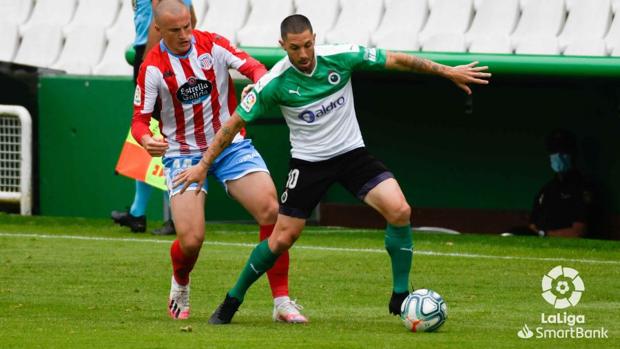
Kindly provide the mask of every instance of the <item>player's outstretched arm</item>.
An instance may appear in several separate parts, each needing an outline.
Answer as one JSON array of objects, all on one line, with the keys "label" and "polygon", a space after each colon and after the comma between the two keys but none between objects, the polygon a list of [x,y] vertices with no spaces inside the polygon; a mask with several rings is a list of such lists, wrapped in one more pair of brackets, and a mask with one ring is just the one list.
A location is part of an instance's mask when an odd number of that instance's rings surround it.
[{"label": "player's outstretched arm", "polygon": [[[173,180],[173,188],[182,184],[181,194],[193,183],[197,183],[201,188],[207,176],[208,170],[213,161],[220,155],[223,150],[231,144],[235,136],[245,125],[245,122],[236,111],[222,126],[216,134],[213,142],[208,148],[199,162],[195,165],[185,170],[176,176]],[[196,190],[197,195],[201,190]]]},{"label": "player's outstretched arm", "polygon": [[387,51],[386,69],[435,74],[446,78],[454,82],[458,87],[462,89],[468,94],[472,94],[469,84],[489,84],[488,79],[492,76],[488,71],[488,66],[477,67],[479,62],[473,62],[466,65],[462,65],[453,67],[437,63],[427,59],[403,53]]}]

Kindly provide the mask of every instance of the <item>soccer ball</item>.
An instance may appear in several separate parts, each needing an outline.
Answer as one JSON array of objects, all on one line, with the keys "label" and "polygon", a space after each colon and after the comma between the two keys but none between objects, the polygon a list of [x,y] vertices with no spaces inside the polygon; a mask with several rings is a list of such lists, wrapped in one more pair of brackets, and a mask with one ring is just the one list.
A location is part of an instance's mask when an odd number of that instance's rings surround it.
[{"label": "soccer ball", "polygon": [[447,305],[441,296],[437,293],[428,289],[418,289],[409,294],[403,302],[401,306],[401,319],[405,327],[412,332],[431,332],[436,330],[441,327],[447,318]]}]

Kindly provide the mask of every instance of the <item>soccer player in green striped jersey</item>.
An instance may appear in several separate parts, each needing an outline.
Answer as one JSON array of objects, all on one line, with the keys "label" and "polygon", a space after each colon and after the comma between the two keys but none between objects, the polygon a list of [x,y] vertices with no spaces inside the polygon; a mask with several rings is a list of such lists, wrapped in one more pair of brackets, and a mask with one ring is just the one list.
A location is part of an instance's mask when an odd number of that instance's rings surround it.
[{"label": "soccer player in green striped jersey", "polygon": [[174,185],[202,184],[213,161],[231,142],[235,134],[249,122],[257,118],[272,106],[279,106],[290,130],[291,154],[289,177],[280,199],[280,210],[274,231],[270,238],[260,243],[252,252],[234,287],[227,293],[223,303],[218,307],[209,320],[213,324],[228,324],[242,302],[249,287],[272,266],[278,256],[289,249],[299,237],[312,211],[332,184],[339,183],[351,193],[376,210],[387,220],[385,246],[391,260],[393,281],[392,295],[388,305],[390,313],[399,315],[402,302],[409,292],[409,275],[412,263],[413,245],[410,222],[411,210],[396,179],[386,166],[366,150],[356,118],[351,81],[352,70],[363,68],[378,68],[435,74],[449,79],[468,94],[472,94],[469,84],[487,84],[491,74],[487,72],[488,67],[477,67],[478,62],[454,67],[446,66],[413,55],[354,45],[315,46],[315,36],[310,22],[305,16],[296,14],[285,18],[281,25],[281,45],[287,53],[244,97],[233,115],[220,129],[199,163],[177,176]]}]

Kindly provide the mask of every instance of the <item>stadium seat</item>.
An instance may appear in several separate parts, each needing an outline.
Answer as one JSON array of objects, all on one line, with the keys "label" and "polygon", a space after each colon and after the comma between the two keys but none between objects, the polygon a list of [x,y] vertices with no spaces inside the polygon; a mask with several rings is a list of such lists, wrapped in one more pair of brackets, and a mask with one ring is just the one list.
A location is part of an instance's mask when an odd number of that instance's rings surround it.
[{"label": "stadium seat", "polygon": [[326,40],[329,44],[348,43],[364,45],[369,45],[370,39],[370,35],[378,28],[383,11],[383,0],[340,0],[341,6],[341,12],[333,29],[327,33]]},{"label": "stadium seat", "polygon": [[[192,6],[193,6],[196,17],[196,26],[201,23],[204,19],[206,11],[208,6],[207,4],[207,0],[192,0]],[[212,1],[209,1],[209,7],[211,2]]]},{"label": "stadium seat", "polygon": [[93,74],[100,75],[132,75],[133,68],[125,61],[125,51],[133,42],[135,35],[135,31],[133,23],[133,11],[131,1],[123,1],[120,12],[114,24],[106,30],[107,46],[104,51],[102,60],[94,67]]},{"label": "stadium seat", "polygon": [[[525,3],[522,11],[522,15],[517,27],[511,36],[513,47],[530,47],[533,49],[547,47],[544,52],[552,48],[543,43],[549,43],[549,38],[557,36],[565,22],[566,14],[566,9],[564,0],[530,0]],[[524,41],[529,41],[531,40],[538,41],[532,44],[522,43]],[[538,46],[542,43],[543,46]]]},{"label": "stadium seat", "polygon": [[567,46],[563,53],[564,55],[577,56],[606,56],[607,52],[605,42],[603,39],[597,39],[592,38],[588,39],[579,39],[571,41]]},{"label": "stadium seat", "polygon": [[0,61],[8,62],[12,61],[18,46],[19,40],[19,32],[17,23],[5,22],[0,22],[0,31],[3,35],[0,35],[0,47],[3,47],[0,51]]},{"label": "stadium seat", "polygon": [[616,12],[616,14],[612,22],[609,30],[604,39],[606,43],[607,51],[610,55],[612,51],[620,46],[620,16],[620,12]]},{"label": "stadium seat", "polygon": [[203,20],[199,22],[198,29],[217,33],[225,37],[233,43],[238,44],[236,33],[244,24],[248,15],[250,8],[248,0],[210,0],[208,9]]},{"label": "stadium seat", "polygon": [[73,17],[77,4],[77,0],[37,0],[28,21],[20,26],[20,32],[23,36],[32,26],[43,23],[63,26],[70,22]]},{"label": "stadium seat", "polygon": [[[432,36],[436,39],[437,34],[463,34],[468,30],[474,13],[473,0],[435,0],[430,13],[427,24],[419,35],[419,41],[423,47],[426,43]],[[455,36],[442,36],[440,38],[440,46],[454,41]],[[434,43],[430,43],[431,47],[436,47]],[[449,41],[443,42],[445,40]]]},{"label": "stadium seat", "polygon": [[309,18],[312,24],[316,37],[316,44],[324,44],[327,33],[331,30],[335,23],[337,18],[339,7],[338,1],[332,0],[295,0],[296,13],[302,14]]},{"label": "stadium seat", "polygon": [[92,25],[106,27],[111,26],[118,14],[121,3],[117,0],[107,0],[103,1],[99,0],[79,0],[79,2],[73,18],[70,23],[63,28],[65,35],[71,32],[76,28],[86,25]]},{"label": "stadium seat", "polygon": [[422,51],[445,52],[467,52],[467,47],[464,34],[452,33],[439,33],[427,39],[422,46]]},{"label": "stadium seat", "polygon": [[610,0],[592,0],[588,1],[575,1],[571,2],[567,1],[567,8],[569,12],[564,28],[558,38],[561,50],[565,48],[572,42],[586,39],[602,39],[609,29],[612,18],[611,4]]},{"label": "stadium seat", "polygon": [[131,43],[131,38],[128,40],[122,37],[117,37],[109,40],[102,59],[93,69],[93,74],[98,75],[130,76],[133,74],[133,69],[125,60],[124,55],[127,48]]},{"label": "stadium seat", "polygon": [[41,67],[50,67],[56,61],[61,49],[63,41],[62,30],[61,25],[49,23],[34,23],[26,28],[23,34],[22,41],[17,53],[14,61],[18,63],[23,64]]},{"label": "stadium seat", "polygon": [[88,25],[75,26],[72,31],[65,37],[65,44],[58,60],[52,67],[56,69],[64,70],[69,74],[88,75],[92,73],[92,69],[101,59],[106,43],[104,28],[100,26]]},{"label": "stadium seat", "polygon": [[418,34],[426,21],[429,13],[428,4],[426,0],[386,0],[386,11],[379,27],[371,36],[371,46],[375,46],[388,49],[401,50],[408,50],[415,51],[419,50]]},{"label": "stadium seat", "polygon": [[[490,39],[479,41],[478,46],[483,41],[488,43],[501,42],[505,37],[510,35],[515,28],[518,22],[520,13],[520,7],[519,0],[479,0],[478,8],[470,29],[466,34],[466,40],[468,45],[478,38],[482,37],[497,36],[497,39]],[[487,46],[489,49],[493,46]]]},{"label": "stadium seat", "polygon": [[113,38],[125,36],[129,43],[133,41],[135,37],[135,29],[133,21],[133,9],[132,5],[130,1],[123,1],[120,11],[115,21],[112,26],[108,27],[106,31],[106,37],[109,41]]},{"label": "stadium seat", "polygon": [[240,45],[245,46],[277,47],[280,34],[280,23],[285,17],[293,13],[293,0],[271,0],[267,1],[261,0],[250,0],[251,4],[251,10],[246,24],[237,33],[237,38]]},{"label": "stadium seat", "polygon": [[526,40],[521,40],[515,49],[515,53],[520,54],[552,55],[557,55],[561,54],[557,40],[556,36],[552,36],[548,37],[531,37]]},{"label": "stadium seat", "polygon": [[510,37],[507,35],[502,36],[496,35],[490,35],[488,36],[476,36],[473,40],[469,46],[469,52],[476,53],[490,53],[505,54],[509,54],[513,53],[513,50]]},{"label": "stadium seat", "polygon": [[0,13],[2,14],[0,17],[0,23],[6,23],[10,22],[12,23],[21,24],[28,20],[33,6],[33,0],[0,0]]}]

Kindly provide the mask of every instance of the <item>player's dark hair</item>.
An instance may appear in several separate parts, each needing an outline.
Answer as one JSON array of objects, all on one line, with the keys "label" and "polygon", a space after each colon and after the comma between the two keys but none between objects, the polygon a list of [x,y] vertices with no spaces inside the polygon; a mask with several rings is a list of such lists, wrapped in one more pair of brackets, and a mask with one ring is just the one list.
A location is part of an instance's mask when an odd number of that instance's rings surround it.
[{"label": "player's dark hair", "polygon": [[296,34],[302,33],[307,30],[310,30],[311,34],[313,31],[312,26],[308,18],[300,14],[294,14],[285,18],[282,22],[280,27],[281,31],[281,38],[284,40],[287,34],[291,33]]},{"label": "player's dark hair", "polygon": [[571,132],[565,129],[558,128],[553,130],[547,135],[546,140],[546,146],[547,150],[550,154],[557,153],[563,153],[567,154],[576,155],[577,151],[577,139],[575,135]]}]

